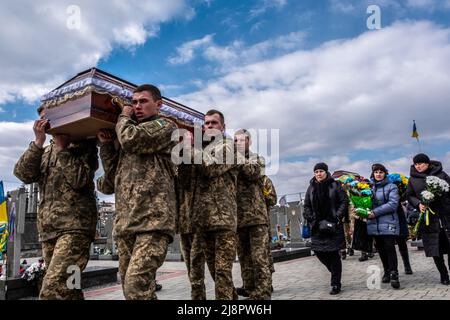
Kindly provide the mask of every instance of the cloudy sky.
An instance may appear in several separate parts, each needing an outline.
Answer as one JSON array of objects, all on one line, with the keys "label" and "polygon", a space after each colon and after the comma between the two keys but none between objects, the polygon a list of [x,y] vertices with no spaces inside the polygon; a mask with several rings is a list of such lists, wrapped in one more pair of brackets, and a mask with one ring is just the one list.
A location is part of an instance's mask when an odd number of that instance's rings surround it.
[{"label": "cloudy sky", "polygon": [[[420,150],[417,141],[411,137],[413,119],[417,123],[422,150],[434,158],[442,161],[445,169],[450,172],[450,131],[448,111],[450,107],[450,0],[353,1],[349,0],[261,0],[257,1],[217,0],[87,1],[7,0],[0,3],[0,71],[0,177],[9,191],[21,184],[12,174],[14,163],[33,138],[32,125],[41,95],[50,91],[79,72],[94,66],[135,83],[153,83],[160,87],[164,95],[203,112],[213,107],[224,111],[228,129],[245,128],[279,130],[279,155],[272,154],[271,162],[280,164],[278,171],[272,175],[279,195],[290,194],[293,200],[306,190],[315,162],[327,161],[331,171],[345,169],[368,175],[371,162],[383,162],[392,171],[408,174],[412,156]],[[381,19],[374,15],[370,5],[378,5]],[[376,22],[380,22],[380,29],[372,29]]]}]

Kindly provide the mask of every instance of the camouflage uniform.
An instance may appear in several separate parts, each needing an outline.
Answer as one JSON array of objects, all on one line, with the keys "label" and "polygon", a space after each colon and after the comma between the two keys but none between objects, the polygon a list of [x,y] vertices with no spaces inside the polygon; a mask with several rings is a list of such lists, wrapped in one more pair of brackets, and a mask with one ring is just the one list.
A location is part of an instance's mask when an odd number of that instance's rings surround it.
[{"label": "camouflage uniform", "polygon": [[[202,150],[194,150],[194,160],[198,154],[203,156],[202,165],[198,165],[198,178],[194,193],[192,225],[194,234],[194,242],[198,242],[204,252],[212,276],[215,282],[215,299],[220,300],[230,300],[236,298],[232,277],[232,268],[236,253],[236,223],[237,218],[236,195],[237,173],[234,157],[234,142],[224,136],[223,140],[219,139],[209,144]],[[194,274],[198,271],[194,266]],[[221,158],[224,162],[220,162]]]},{"label": "camouflage uniform", "polygon": [[171,121],[154,116],[141,123],[137,123],[128,116],[120,115],[116,127],[118,143],[104,143],[100,149],[100,154],[105,173],[97,182],[98,188],[102,193],[109,194],[115,191],[116,205],[116,216],[114,224],[113,235],[118,247],[119,261],[119,271],[122,281],[124,295],[127,300],[138,299],[155,299],[155,278],[157,269],[163,264],[167,251],[168,244],[173,241],[176,217],[175,168],[171,160],[171,150],[175,144],[171,139],[172,132],[178,127]]},{"label": "camouflage uniform", "polygon": [[75,265],[79,267],[80,271],[85,269],[90,256],[90,245],[93,239],[85,234],[72,233],[67,233],[58,237],[42,243],[42,248],[43,256],[46,266],[46,272],[39,298],[42,299],[70,299],[68,300],[85,299],[81,289],[68,289],[66,282],[71,273],[67,273],[69,266]]},{"label": "camouflage uniform", "polygon": [[69,265],[78,265],[82,271],[88,262],[90,244],[94,238],[98,216],[94,191],[94,174],[98,167],[96,140],[86,140],[77,142],[70,143],[66,149],[58,152],[53,141],[43,149],[39,148],[32,142],[27,150],[21,157],[15,166],[14,173],[20,180],[27,184],[37,182],[39,186],[40,199],[37,220],[39,236],[42,243],[44,260],[47,267],[40,294],[40,299],[83,299],[81,290],[68,289],[66,282],[70,275],[66,272]]},{"label": "camouflage uniform", "polygon": [[239,166],[239,171],[237,189],[237,199],[238,213],[237,217],[238,253],[239,259],[241,266],[241,273],[245,290],[249,293],[251,299],[261,300],[271,298],[271,277],[267,247],[268,242],[269,222],[266,204],[263,192],[263,187],[262,182],[264,166],[263,159],[253,153],[249,152],[245,157],[245,163]]},{"label": "camouflage uniform", "polygon": [[354,210],[354,206],[352,202],[350,200],[351,199],[350,194],[348,190],[344,188],[344,190],[346,193],[348,199],[349,199],[348,211],[346,215],[343,220],[343,224],[346,248],[342,249],[341,250],[341,255],[342,253],[345,260],[345,258],[346,252],[352,248],[352,236],[354,228],[354,224],[355,218],[359,218],[355,215]]},{"label": "camouflage uniform", "polygon": [[269,261],[269,266],[271,273],[275,272],[272,254],[271,253],[271,247],[270,247],[272,236],[270,228],[270,208],[276,205],[277,203],[277,196],[275,188],[270,178],[268,178],[265,174],[263,177],[263,192],[265,200],[267,210],[269,225],[269,233],[268,231],[269,241],[267,242],[267,246]]},{"label": "camouflage uniform", "polygon": [[178,194],[179,212],[177,225],[181,240],[181,244],[184,261],[185,261],[191,286],[191,296],[192,300],[206,300],[206,292],[204,280],[205,276],[205,255],[199,243],[198,238],[194,239],[194,235],[192,231],[191,222],[195,187],[197,183],[196,165],[184,164],[178,165]]}]

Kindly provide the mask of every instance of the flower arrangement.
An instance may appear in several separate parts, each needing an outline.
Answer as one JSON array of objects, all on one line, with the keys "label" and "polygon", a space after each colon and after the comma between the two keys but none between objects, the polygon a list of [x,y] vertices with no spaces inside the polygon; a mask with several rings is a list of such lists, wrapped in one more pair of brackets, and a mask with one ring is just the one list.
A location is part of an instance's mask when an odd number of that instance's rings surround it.
[{"label": "flower arrangement", "polygon": [[426,179],[426,189],[421,192],[421,203],[426,207],[424,211],[420,213],[419,218],[413,230],[414,234],[417,234],[419,228],[422,220],[424,220],[426,225],[429,226],[429,215],[431,214],[435,215],[436,213],[432,210],[430,208],[431,203],[441,197],[445,192],[449,192],[450,188],[449,184],[444,180],[434,176],[428,176]]},{"label": "flower arrangement", "polygon": [[38,281],[42,279],[44,275],[45,271],[45,265],[42,259],[38,262],[35,262],[30,265],[25,271],[22,275],[22,279],[26,279],[28,281]]},{"label": "flower arrangement", "polygon": [[356,214],[362,218],[367,218],[369,210],[372,208],[372,192],[370,183],[366,180],[363,179],[359,181],[354,178],[354,176],[348,175],[343,175],[336,180],[341,182],[345,190],[348,192],[350,200],[354,204]]},{"label": "flower arrangement", "polygon": [[398,188],[400,199],[400,201],[404,201],[406,197],[406,192],[409,180],[409,178],[404,175],[400,173],[392,173],[387,176],[390,182],[394,183]]}]

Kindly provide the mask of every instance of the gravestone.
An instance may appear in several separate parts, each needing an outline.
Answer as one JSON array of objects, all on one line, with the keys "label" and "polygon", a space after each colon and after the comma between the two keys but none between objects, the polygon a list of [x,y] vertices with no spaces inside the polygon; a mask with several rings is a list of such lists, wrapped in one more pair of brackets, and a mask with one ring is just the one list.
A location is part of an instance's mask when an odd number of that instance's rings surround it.
[{"label": "gravestone", "polygon": [[301,210],[299,205],[298,202],[289,202],[288,204],[289,206],[287,210],[287,217],[289,222],[290,230],[290,239],[291,243],[294,243],[299,242],[302,240],[300,232],[300,228]]},{"label": "gravestone", "polygon": [[271,241],[275,235],[276,237],[277,235],[277,231],[278,217],[278,208],[280,207],[272,207],[270,210],[270,223]]},{"label": "gravestone", "polygon": [[7,249],[7,277],[10,279],[15,278],[19,273],[21,253],[22,243],[22,236],[25,230],[25,220],[27,200],[26,188],[22,187],[17,190],[11,191],[11,196],[10,209],[9,207],[10,212],[14,213],[14,217],[11,217],[10,218],[10,224],[13,218],[14,222],[14,229],[12,233],[8,238]]},{"label": "gravestone", "polygon": [[27,210],[25,216],[24,234],[22,234],[21,253],[22,258],[42,256],[41,245],[39,241],[37,225],[38,194],[38,185],[34,183],[30,185],[28,194],[27,205]]}]

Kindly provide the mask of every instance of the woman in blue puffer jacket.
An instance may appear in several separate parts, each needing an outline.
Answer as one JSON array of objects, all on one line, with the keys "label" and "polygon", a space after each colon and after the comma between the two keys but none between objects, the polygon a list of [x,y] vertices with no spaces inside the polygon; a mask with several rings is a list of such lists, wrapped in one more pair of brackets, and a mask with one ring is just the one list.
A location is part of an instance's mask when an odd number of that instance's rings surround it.
[{"label": "woman in blue puffer jacket", "polygon": [[397,212],[399,201],[398,187],[387,179],[388,172],[384,165],[376,163],[372,167],[372,172],[371,179],[373,183],[373,208],[369,213],[367,224],[368,235],[374,236],[376,246],[382,262],[384,270],[384,275],[382,281],[384,283],[390,282],[393,288],[398,289],[400,286],[398,275],[398,261],[395,246],[395,237],[399,235],[400,227]]}]

